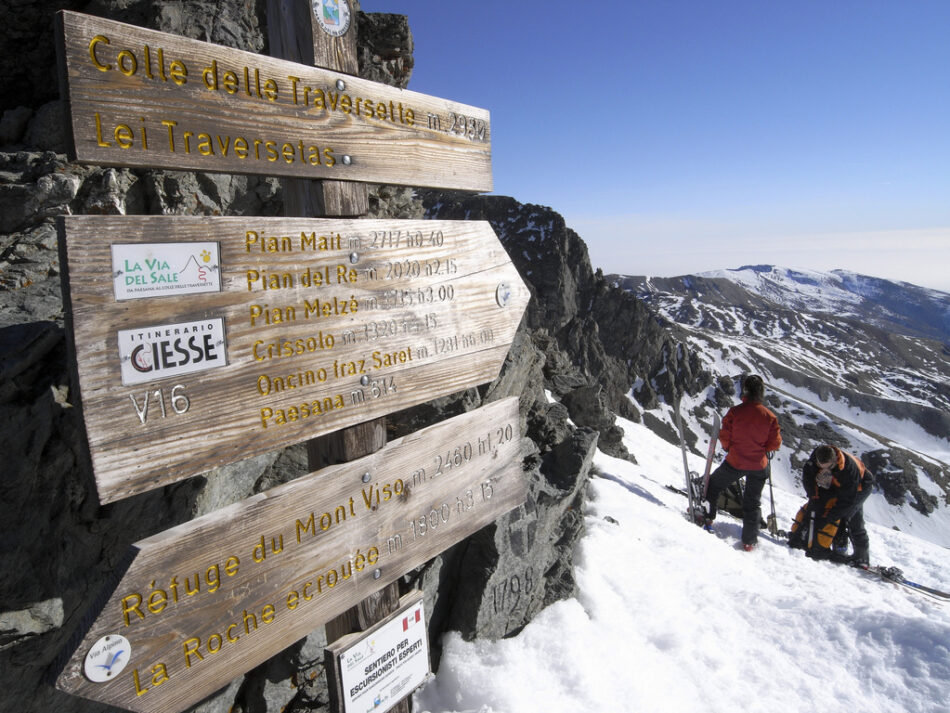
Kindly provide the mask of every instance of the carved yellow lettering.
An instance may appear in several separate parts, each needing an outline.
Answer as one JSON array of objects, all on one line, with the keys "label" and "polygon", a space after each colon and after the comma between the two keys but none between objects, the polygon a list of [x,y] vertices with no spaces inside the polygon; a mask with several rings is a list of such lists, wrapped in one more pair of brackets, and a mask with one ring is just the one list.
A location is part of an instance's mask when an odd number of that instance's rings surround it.
[{"label": "carved yellow lettering", "polygon": [[134,135],[130,127],[124,124],[118,124],[114,131],[114,137],[117,145],[123,149],[129,149],[133,144]]},{"label": "carved yellow lettering", "polygon": [[104,141],[102,134],[101,120],[98,112],[94,113],[96,129],[97,139],[97,145],[101,147],[107,147],[112,145],[108,142]]},{"label": "carved yellow lettering", "polygon": [[[130,621],[129,614],[133,612],[141,619],[144,620],[145,616],[139,607],[142,602],[142,596],[136,593],[133,593],[123,598],[122,603],[124,620],[126,626],[130,626]],[[130,604],[134,598],[134,603]]]},{"label": "carved yellow lettering", "polygon": [[186,666],[190,668],[192,664],[191,661],[191,656],[193,655],[197,657],[199,661],[204,659],[199,651],[200,643],[200,638],[194,637],[185,641],[183,645]]},{"label": "carved yellow lettering", "polygon": [[99,61],[96,55],[96,46],[101,43],[109,46],[110,42],[105,36],[97,35],[89,42],[89,52],[91,60],[96,67],[102,72],[106,72],[112,69],[111,64],[104,64]]},{"label": "carved yellow lettering", "polygon": [[141,696],[148,692],[149,688],[148,687],[142,688],[140,682],[138,671],[137,669],[133,669],[133,679],[135,691],[137,696]]},{"label": "carved yellow lettering", "polygon": [[119,70],[121,73],[127,76],[133,76],[137,71],[138,66],[136,57],[133,53],[127,50],[121,50],[117,56],[117,62]]},{"label": "carved yellow lettering", "polygon": [[170,65],[169,70],[169,74],[172,80],[179,86],[184,85],[187,81],[187,68],[181,60],[175,60]]},{"label": "carved yellow lettering", "polygon": [[237,573],[239,569],[240,561],[237,556],[230,556],[227,560],[225,564],[225,572],[229,577],[233,576]]},{"label": "carved yellow lettering", "polygon": [[169,679],[169,675],[165,663],[159,663],[151,668],[152,678],[152,684],[157,687]]}]

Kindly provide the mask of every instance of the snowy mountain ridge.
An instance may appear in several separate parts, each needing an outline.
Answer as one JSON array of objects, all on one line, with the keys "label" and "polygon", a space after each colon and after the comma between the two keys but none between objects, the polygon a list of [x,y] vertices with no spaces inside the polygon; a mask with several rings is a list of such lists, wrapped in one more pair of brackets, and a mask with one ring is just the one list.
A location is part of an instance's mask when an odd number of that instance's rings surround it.
[{"label": "snowy mountain ridge", "polygon": [[729,288],[735,286],[777,308],[819,314],[830,314],[864,320],[883,329],[897,329],[900,333],[950,342],[950,294],[902,282],[896,282],[839,269],[828,272],[793,269],[768,265],[751,265],[738,268],[703,272],[696,275],[670,278],[636,277],[622,279],[624,288],[635,289],[640,294],[666,291],[678,283],[687,290],[737,295]]},{"label": "snowy mountain ridge", "polygon": [[[841,271],[830,273],[806,272],[771,266],[749,266],[738,269],[671,278],[609,276],[615,283],[637,295],[667,321],[699,355],[704,367],[732,390],[742,374],[756,371],[766,379],[771,395],[769,404],[780,417],[785,443],[775,466],[777,478],[793,489],[803,461],[817,444],[830,441],[860,456],[876,474],[883,497],[871,509],[878,524],[916,530],[917,535],[950,547],[950,331],[947,324],[950,294]],[[701,395],[693,406],[700,409],[708,396]]]},{"label": "snowy mountain ridge", "polygon": [[905,328],[936,339],[950,339],[950,294],[917,286],[906,282],[896,282],[839,269],[828,272],[789,269],[765,265],[700,273],[700,277],[712,279],[723,278],[741,285],[751,292],[795,310],[853,316],[859,318],[869,316],[883,327],[894,320],[902,323]]}]

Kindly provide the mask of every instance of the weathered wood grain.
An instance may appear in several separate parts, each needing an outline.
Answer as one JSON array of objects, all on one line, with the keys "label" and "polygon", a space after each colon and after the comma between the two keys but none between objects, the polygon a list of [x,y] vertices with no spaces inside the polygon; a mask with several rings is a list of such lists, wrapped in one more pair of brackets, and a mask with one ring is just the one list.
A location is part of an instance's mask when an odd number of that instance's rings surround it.
[{"label": "weathered wood grain", "polygon": [[59,56],[70,120],[71,158],[85,163],[389,183],[480,191],[492,189],[490,115],[483,109],[384,85],[339,72],[313,67],[67,11],[58,14]]},{"label": "weathered wood grain", "polygon": [[[335,31],[331,37],[319,24],[315,14],[320,11],[319,3],[309,0],[267,0],[268,33],[271,55],[308,65],[317,65],[351,75],[358,74],[356,17],[350,17],[345,32]],[[281,181],[285,217],[338,217],[363,216],[369,210],[367,184],[350,181],[313,180],[287,177]],[[386,440],[385,416],[365,422],[307,441],[308,467],[315,471],[326,465],[347,462],[374,452],[383,446]],[[390,612],[399,604],[399,583],[395,581],[324,624],[327,641],[332,641],[342,635],[367,626]],[[409,713],[408,701],[400,701],[396,713]],[[337,5],[339,12],[349,11],[348,3],[344,0]],[[331,710],[336,713],[342,710],[331,705]]]},{"label": "weathered wood grain", "polygon": [[[348,31],[342,36],[332,37],[323,32],[315,18],[312,0],[267,0],[267,25],[270,55],[278,58],[311,66],[315,65],[350,75],[358,75],[358,61],[356,43],[356,19],[352,17]],[[366,184],[352,181],[312,181],[305,179],[285,178],[281,183],[284,202],[285,215],[305,217],[349,217],[365,215],[369,210]]]},{"label": "weathered wood grain", "polygon": [[[517,399],[510,397],[394,441],[373,455],[311,474],[136,543],[118,582],[57,678],[57,686],[67,692],[134,711],[170,713],[183,710],[286,647],[316,627],[522,503],[526,495]],[[124,669],[105,683],[93,683],[82,674],[83,659],[96,641],[119,634],[129,640],[131,651]]]},{"label": "weathered wood grain", "polygon": [[[109,502],[173,482],[218,466],[298,442],[491,380],[498,374],[530,294],[487,222],[297,219],[236,217],[74,216],[60,219],[64,293],[70,297],[69,323],[90,450],[101,502]],[[114,297],[113,274],[128,266],[112,266],[112,244],[168,245],[210,242],[220,245],[221,291],[177,297],[154,297],[119,301]],[[122,383],[118,331],[221,318],[225,326],[227,366],[127,386]],[[339,239],[339,248],[317,251],[260,252],[264,237],[288,237],[291,246],[299,246],[301,235]],[[293,286],[266,290],[248,274],[288,277]],[[330,285],[302,286],[301,275],[330,274]],[[267,356],[309,344],[316,350],[288,356]],[[317,301],[331,312],[306,313]],[[248,248],[248,230],[258,233],[259,241]],[[328,308],[347,305],[347,313]],[[337,282],[338,269],[348,276]],[[302,403],[313,413],[305,417]]]}]

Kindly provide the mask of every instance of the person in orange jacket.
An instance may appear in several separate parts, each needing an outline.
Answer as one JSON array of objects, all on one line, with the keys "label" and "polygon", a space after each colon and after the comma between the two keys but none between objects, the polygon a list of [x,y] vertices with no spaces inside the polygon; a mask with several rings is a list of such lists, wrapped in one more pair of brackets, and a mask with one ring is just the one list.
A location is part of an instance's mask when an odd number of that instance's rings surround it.
[{"label": "person in orange jacket", "polygon": [[[798,512],[792,525],[788,541],[789,547],[805,549],[808,556],[817,559],[829,559],[847,562],[856,566],[867,566],[869,562],[869,540],[864,520],[863,505],[872,492],[874,477],[859,458],[830,444],[824,444],[817,447],[802,468],[802,480],[808,500]],[[845,528],[854,550],[851,557],[838,556],[832,547],[841,528]]]},{"label": "person in orange jacket", "polygon": [[708,502],[704,525],[709,530],[717,513],[717,502],[720,495],[729,485],[744,476],[746,480],[742,503],[743,513],[742,544],[745,550],[751,551],[757,543],[761,517],[760,506],[761,493],[770,473],[769,453],[777,450],[782,442],[778,420],[774,413],[763,404],[765,389],[763,380],[756,374],[746,376],[743,382],[741,395],[742,403],[731,408],[724,417],[719,435],[720,443],[727,454],[725,460],[712,474],[709,480],[705,498]]}]

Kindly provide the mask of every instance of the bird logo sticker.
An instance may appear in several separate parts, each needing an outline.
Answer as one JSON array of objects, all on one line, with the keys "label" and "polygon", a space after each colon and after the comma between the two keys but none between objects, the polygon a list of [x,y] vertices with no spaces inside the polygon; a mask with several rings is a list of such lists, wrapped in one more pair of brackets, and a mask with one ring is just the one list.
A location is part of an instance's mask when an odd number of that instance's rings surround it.
[{"label": "bird logo sticker", "polygon": [[84,660],[83,671],[87,679],[94,683],[102,683],[115,679],[131,660],[131,645],[125,637],[113,634],[102,637],[91,647]]}]

